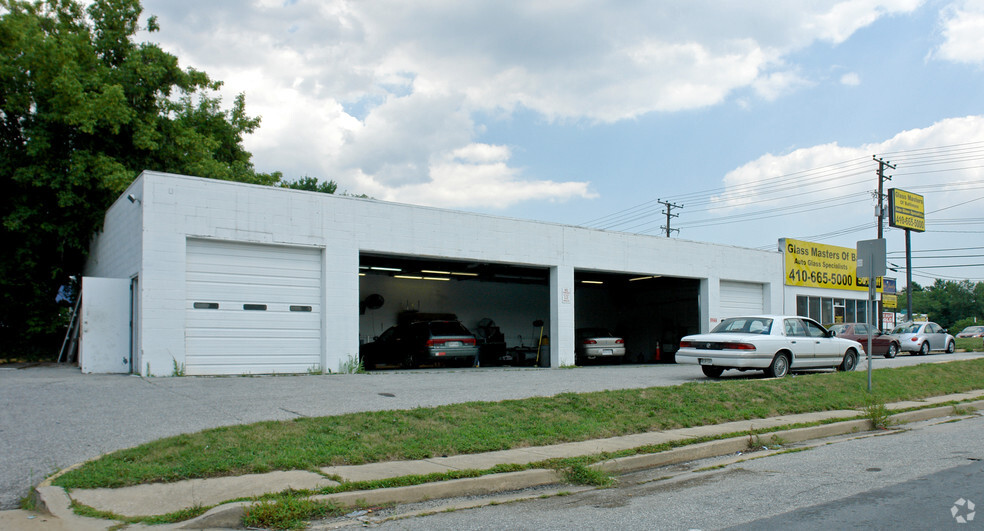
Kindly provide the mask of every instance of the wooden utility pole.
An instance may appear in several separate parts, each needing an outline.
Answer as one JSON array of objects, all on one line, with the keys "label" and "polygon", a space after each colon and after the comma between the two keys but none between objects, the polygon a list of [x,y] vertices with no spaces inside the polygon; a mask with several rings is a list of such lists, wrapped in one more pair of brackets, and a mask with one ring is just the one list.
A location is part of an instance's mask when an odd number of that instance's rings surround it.
[{"label": "wooden utility pole", "polygon": [[664,229],[666,237],[670,237],[671,232],[679,232],[679,229],[671,229],[671,219],[680,216],[677,214],[671,214],[672,208],[683,208],[683,205],[678,205],[667,201],[657,200],[660,204],[664,205],[665,209],[664,213],[666,216],[666,222],[665,226],[661,226],[661,229]]}]

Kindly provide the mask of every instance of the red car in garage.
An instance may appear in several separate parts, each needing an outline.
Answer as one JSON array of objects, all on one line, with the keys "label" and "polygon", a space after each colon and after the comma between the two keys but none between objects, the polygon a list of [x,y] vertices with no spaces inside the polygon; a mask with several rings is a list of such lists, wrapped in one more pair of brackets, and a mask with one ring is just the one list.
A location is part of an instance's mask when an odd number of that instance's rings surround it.
[{"label": "red car in garage", "polygon": [[858,342],[866,349],[869,329],[872,331],[872,355],[880,355],[886,358],[893,358],[899,353],[900,349],[898,338],[889,334],[884,334],[872,325],[864,323],[839,323],[829,327],[829,330],[835,333],[837,337],[853,340]]}]

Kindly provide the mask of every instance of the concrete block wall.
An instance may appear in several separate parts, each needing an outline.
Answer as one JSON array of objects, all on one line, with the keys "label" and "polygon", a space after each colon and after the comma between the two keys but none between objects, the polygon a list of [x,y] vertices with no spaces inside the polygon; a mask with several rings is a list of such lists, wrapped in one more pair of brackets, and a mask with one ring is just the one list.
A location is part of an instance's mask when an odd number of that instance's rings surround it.
[{"label": "concrete block wall", "polygon": [[[114,239],[137,240],[139,246],[142,306],[141,339],[143,355],[141,373],[165,375],[184,362],[185,288],[185,241],[190,237],[285,245],[315,246],[324,252],[324,346],[324,367],[333,370],[358,352],[360,325],[358,305],[361,298],[358,272],[359,254],[366,252],[506,263],[541,267],[552,271],[544,310],[549,312],[552,366],[573,363],[574,271],[588,270],[701,279],[701,317],[714,311],[714,298],[704,292],[723,278],[768,284],[781,282],[782,268],[774,253],[666,238],[603,231],[347,197],[145,171],[134,184],[133,190],[142,189],[142,233],[118,236],[115,232],[131,230],[113,223],[114,234],[94,246],[94,269],[127,253]],[[133,206],[124,197],[107,212],[107,220],[125,217],[124,208]],[[773,309],[782,307],[782,289],[770,289],[768,297]],[[107,276],[125,275],[122,268],[105,269]],[[518,322],[507,326],[521,329],[527,325]]]}]

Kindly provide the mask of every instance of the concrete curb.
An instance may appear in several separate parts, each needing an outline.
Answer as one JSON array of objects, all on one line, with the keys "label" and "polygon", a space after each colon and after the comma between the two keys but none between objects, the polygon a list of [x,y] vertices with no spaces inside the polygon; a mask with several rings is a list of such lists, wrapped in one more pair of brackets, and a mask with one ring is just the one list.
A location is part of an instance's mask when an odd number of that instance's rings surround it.
[{"label": "concrete curb", "polygon": [[[789,443],[874,430],[873,420],[865,418],[844,420],[821,425],[759,433],[752,430],[746,435],[688,445],[657,453],[635,455],[593,463],[590,468],[609,474],[618,474],[736,453],[768,445],[773,438]],[[332,501],[342,506],[379,505],[394,503],[411,503],[437,499],[491,494],[562,483],[563,475],[555,470],[535,469],[407,486],[313,496],[309,499],[320,501]],[[38,507],[67,523],[77,524],[80,529],[104,529],[112,524],[106,521],[78,516],[70,509],[71,499],[64,489],[50,485],[50,480],[64,471],[42,483],[35,491]],[[199,517],[169,526],[155,526],[155,529],[195,529],[240,528],[245,511],[256,502],[232,502],[215,507]],[[892,414],[887,419],[901,424],[926,420],[958,414],[962,411],[984,410],[984,401],[979,393],[947,395],[957,400],[979,398],[973,401]],[[926,402],[892,404],[894,410],[902,407],[925,406]]]}]

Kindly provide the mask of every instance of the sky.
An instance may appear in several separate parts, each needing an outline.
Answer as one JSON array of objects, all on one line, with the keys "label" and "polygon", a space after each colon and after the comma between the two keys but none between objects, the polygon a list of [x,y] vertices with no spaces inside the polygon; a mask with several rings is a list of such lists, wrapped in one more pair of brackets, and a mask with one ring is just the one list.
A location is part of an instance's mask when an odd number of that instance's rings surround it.
[{"label": "sky", "polygon": [[[338,182],[339,191],[388,201],[666,237],[666,203],[670,203],[670,238],[775,250],[780,237],[848,247],[877,236],[876,199],[878,159],[888,162],[885,186],[924,195],[927,231],[911,234],[914,281],[925,286],[937,279],[984,281],[984,0],[725,1],[689,0],[668,1],[340,0],[144,0],[144,16],[157,15],[161,31],[137,35],[177,56],[182,67],[198,69],[225,83],[219,93],[227,104],[244,92],[248,114],[262,118],[260,129],[244,141],[259,172],[282,171],[287,181],[306,176]],[[904,232],[885,225],[889,262],[904,267]],[[905,270],[896,273],[904,287]]]}]

